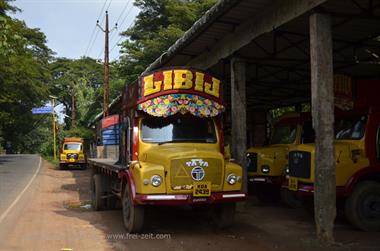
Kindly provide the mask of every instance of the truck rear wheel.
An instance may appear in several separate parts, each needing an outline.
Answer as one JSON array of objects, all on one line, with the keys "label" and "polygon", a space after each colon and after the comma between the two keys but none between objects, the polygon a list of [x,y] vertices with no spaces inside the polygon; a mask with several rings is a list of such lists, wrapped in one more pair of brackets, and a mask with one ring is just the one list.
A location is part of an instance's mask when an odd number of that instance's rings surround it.
[{"label": "truck rear wheel", "polygon": [[351,224],[360,229],[366,231],[380,231],[380,183],[372,181],[366,181],[360,183],[354,187],[354,189],[350,197],[347,198],[345,206],[345,212],[347,217]]},{"label": "truck rear wheel", "polygon": [[140,232],[143,226],[144,220],[144,207],[139,205],[134,205],[133,201],[131,197],[131,193],[128,185],[126,185],[126,188],[123,195],[122,202],[122,209],[123,217],[125,228],[126,228],[128,233],[135,233]]},{"label": "truck rear wheel", "polygon": [[99,174],[94,174],[91,181],[91,196],[92,204],[93,208],[97,211],[103,210],[104,208],[105,200],[101,197],[103,197],[103,191],[102,176]]},{"label": "truck rear wheel", "polygon": [[217,227],[222,228],[226,228],[231,227],[234,221],[234,217],[236,209],[236,203],[221,203],[223,204],[219,204],[215,205],[213,210],[212,215],[213,220]]}]

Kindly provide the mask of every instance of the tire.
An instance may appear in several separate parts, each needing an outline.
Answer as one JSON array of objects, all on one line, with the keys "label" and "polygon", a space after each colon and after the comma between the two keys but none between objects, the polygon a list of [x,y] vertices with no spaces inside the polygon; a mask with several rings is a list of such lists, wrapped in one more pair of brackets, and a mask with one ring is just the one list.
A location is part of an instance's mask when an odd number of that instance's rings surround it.
[{"label": "tire", "polygon": [[236,203],[223,203],[214,206],[214,209],[212,213],[212,217],[214,222],[218,228],[227,228],[232,226],[234,222],[234,218],[236,210]]},{"label": "tire", "polygon": [[345,205],[345,210],[346,216],[350,223],[356,227],[364,231],[380,231],[380,183],[372,181],[364,181],[355,186],[353,191],[351,195],[347,199]]},{"label": "tire", "polygon": [[91,182],[91,195],[92,205],[95,210],[98,211],[104,210],[105,201],[106,200],[102,198],[103,194],[103,190],[102,177],[100,174],[95,174],[92,179]]},{"label": "tire", "polygon": [[81,164],[80,166],[81,170],[86,170],[87,168],[87,164],[85,163],[86,164]]},{"label": "tire", "polygon": [[303,206],[303,204],[301,200],[296,197],[296,195],[287,189],[283,188],[281,188],[280,194],[281,200],[285,205],[291,208],[302,208]]},{"label": "tire", "polygon": [[122,209],[124,225],[128,233],[137,233],[141,231],[143,227],[144,219],[144,206],[138,205],[134,205],[128,184],[127,184],[123,195],[122,202]]}]

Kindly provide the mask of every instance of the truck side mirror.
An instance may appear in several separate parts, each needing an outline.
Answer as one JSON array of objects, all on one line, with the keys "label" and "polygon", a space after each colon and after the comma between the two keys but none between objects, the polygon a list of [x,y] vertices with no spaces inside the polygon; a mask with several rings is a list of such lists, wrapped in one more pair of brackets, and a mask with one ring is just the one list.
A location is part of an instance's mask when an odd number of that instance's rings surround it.
[{"label": "truck side mirror", "polygon": [[224,147],[224,158],[229,160],[230,158],[231,160],[231,151],[229,143],[228,145],[227,143]]}]

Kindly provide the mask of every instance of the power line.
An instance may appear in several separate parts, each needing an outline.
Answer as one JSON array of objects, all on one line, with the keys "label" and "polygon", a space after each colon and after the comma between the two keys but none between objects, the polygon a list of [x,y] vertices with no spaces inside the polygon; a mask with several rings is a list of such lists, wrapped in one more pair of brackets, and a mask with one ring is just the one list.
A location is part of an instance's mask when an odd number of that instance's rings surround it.
[{"label": "power line", "polygon": [[[118,24],[120,28],[121,27],[123,23],[122,23],[119,25],[119,22],[122,16],[127,9],[129,4],[131,0],[128,0],[126,3],[126,4],[120,13],[120,14],[116,21],[116,26],[118,26]],[[113,35],[118,33],[113,33],[115,34],[111,34],[110,38],[110,42],[114,39],[115,35]],[[128,13],[127,14],[128,16]]]},{"label": "power line", "polygon": [[112,0],[110,0],[110,1],[107,7],[106,11],[108,11],[110,6],[112,2]]},{"label": "power line", "polygon": [[[91,43],[93,39],[96,40],[96,36],[94,39],[95,29],[96,31],[96,25],[95,25],[90,37],[90,39],[85,51],[84,56],[86,56],[89,52]],[[108,0],[106,0],[103,4],[103,5],[100,12],[98,16],[98,19],[96,20],[99,20],[103,12],[105,6]]]},{"label": "power line", "polygon": [[[132,5],[131,7],[126,14],[123,19],[120,25],[118,26],[120,27],[122,26],[127,19],[127,18],[131,12],[133,8]],[[123,38],[121,35],[120,37],[111,49],[110,52],[111,53],[116,47],[122,39]],[[132,21],[132,23],[125,29],[128,30],[134,23],[134,21]],[[129,0],[128,2],[130,2]],[[111,38],[112,40],[112,37]]]},{"label": "power line", "polygon": [[[113,44],[115,45],[111,48],[110,53],[114,50],[122,39],[123,38],[121,35],[120,37],[116,43],[117,44]],[[131,26],[135,23],[134,22],[133,20],[129,26],[128,26],[127,30],[131,27],[133,27]]]}]

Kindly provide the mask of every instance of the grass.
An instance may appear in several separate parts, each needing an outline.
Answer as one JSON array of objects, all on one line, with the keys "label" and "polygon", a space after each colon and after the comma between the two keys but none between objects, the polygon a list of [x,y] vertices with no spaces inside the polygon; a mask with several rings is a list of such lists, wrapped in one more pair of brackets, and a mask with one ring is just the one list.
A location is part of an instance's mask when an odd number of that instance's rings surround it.
[{"label": "grass", "polygon": [[59,165],[59,161],[58,157],[55,161],[53,157],[54,156],[50,156],[47,155],[43,156],[43,158],[52,164],[57,168]]}]

